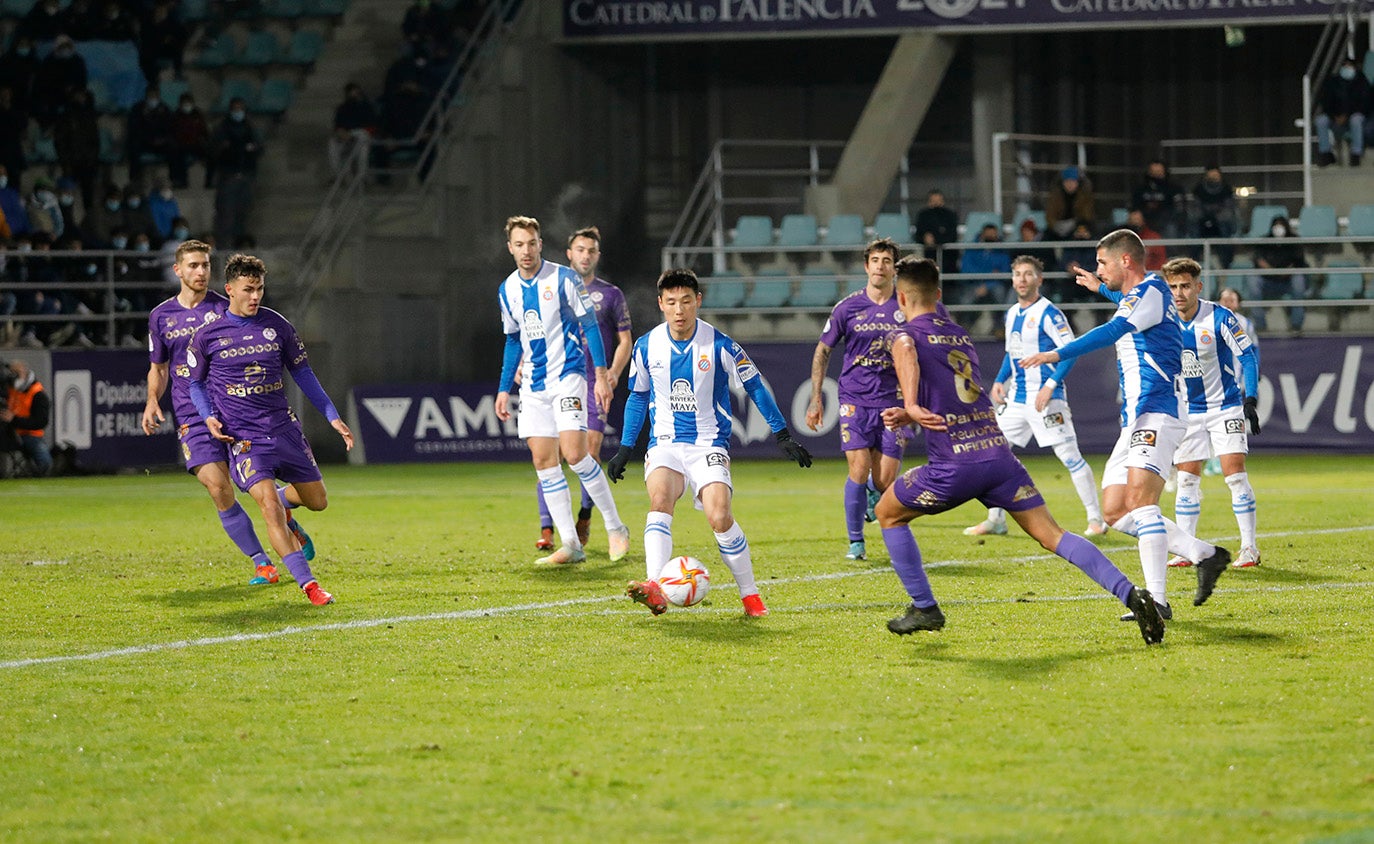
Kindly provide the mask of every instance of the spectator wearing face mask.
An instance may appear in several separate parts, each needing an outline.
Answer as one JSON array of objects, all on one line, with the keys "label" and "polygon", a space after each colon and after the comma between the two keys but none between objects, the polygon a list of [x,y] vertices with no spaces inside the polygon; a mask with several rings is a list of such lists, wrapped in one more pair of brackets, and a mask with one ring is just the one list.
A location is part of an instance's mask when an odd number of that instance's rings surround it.
[{"label": "spectator wearing face mask", "polygon": [[83,220],[83,232],[92,244],[103,246],[108,245],[116,228],[123,228],[123,190],[112,184],[106,191],[103,200],[92,208]]},{"label": "spectator wearing face mask", "polygon": [[183,79],[183,53],[189,38],[189,32],[172,0],[158,0],[140,31],[139,40],[139,60],[146,79],[157,80],[164,64],[170,65],[176,78]]},{"label": "spectator wearing face mask", "polygon": [[[966,274],[970,273],[983,274],[991,277],[961,281],[955,293],[957,304],[991,304],[1004,302],[1010,289],[1009,277],[1011,269],[1011,252],[1006,249],[985,248],[966,251],[961,259],[960,271]],[[999,225],[986,224],[979,233],[978,242],[990,244],[1000,243],[1002,239]]]},{"label": "spectator wearing face mask", "polygon": [[11,48],[0,57],[0,87],[8,87],[12,93],[14,106],[21,112],[28,113],[32,94],[33,83],[39,64],[39,60],[35,52],[32,39],[24,34],[16,37]]},{"label": "spectator wearing face mask", "polygon": [[172,147],[168,155],[169,174],[173,188],[182,189],[188,187],[188,168],[193,159],[201,161],[206,168],[204,188],[214,187],[214,174],[213,159],[208,153],[210,130],[203,114],[196,104],[193,95],[188,92],[182,94],[176,111],[172,117]]},{"label": "spectator wearing face mask", "polygon": [[1323,168],[1336,162],[1334,147],[1337,133],[1344,133],[1349,143],[1349,166],[1360,166],[1363,151],[1366,111],[1369,106],[1370,86],[1357,67],[1353,57],[1345,57],[1335,73],[1324,81],[1319,97],[1319,110],[1314,119],[1319,151],[1318,165]]},{"label": "spectator wearing face mask", "polygon": [[156,225],[152,214],[143,194],[137,185],[131,184],[125,190],[123,200],[122,225],[129,233],[132,242],[140,233],[152,238],[158,237]]},{"label": "spectator wearing face mask", "polygon": [[211,151],[216,163],[217,181],[214,230],[217,243],[232,243],[245,233],[248,214],[251,209],[253,186],[258,159],[262,151],[262,137],[247,115],[246,102],[241,98],[234,98],[231,102],[229,112],[216,128],[211,140]]},{"label": "spectator wearing face mask", "polygon": [[68,177],[61,177],[56,184],[58,203],[64,217],[64,235],[85,240],[83,223],[85,214],[78,213],[82,207],[78,202],[76,181]]},{"label": "spectator wearing face mask", "polygon": [[3,212],[12,237],[29,233],[31,229],[24,201],[14,185],[12,185],[7,167],[0,163],[0,212]]},{"label": "spectator wearing face mask", "polygon": [[145,165],[159,161],[165,161],[174,148],[173,119],[171,110],[162,102],[157,88],[151,86],[146,89],[145,98],[131,109],[128,116],[126,141],[128,153],[130,181],[139,181]]},{"label": "spectator wearing face mask", "polygon": [[[1255,251],[1255,267],[1264,270],[1304,269],[1308,266],[1301,245],[1283,242],[1295,236],[1287,216],[1276,216],[1272,221],[1270,234]],[[1258,276],[1258,298],[1266,300],[1290,299],[1295,300],[1305,299],[1307,295],[1307,277],[1304,272],[1289,273],[1268,273]],[[1292,306],[1288,311],[1290,329],[1295,333],[1301,332],[1305,319],[1305,308]],[[1267,327],[1265,308],[1255,309],[1253,316],[1256,327],[1263,332]]]},{"label": "spectator wearing face mask", "polygon": [[65,220],[52,181],[43,176],[35,180],[33,190],[24,203],[32,229],[44,232],[54,240],[62,238],[65,228]]},{"label": "spectator wearing face mask", "polygon": [[171,237],[174,221],[181,216],[179,206],[173,190],[169,182],[165,179],[158,179],[153,190],[147,197],[147,206],[152,218],[156,235],[156,239],[159,243]]},{"label": "spectator wearing face mask", "polygon": [[90,209],[96,200],[95,187],[100,165],[99,155],[100,145],[97,117],[91,93],[86,88],[73,92],[64,110],[58,115],[53,128],[54,143],[63,171],[74,179],[80,187],[84,208]]},{"label": "spectator wearing face mask", "polygon": [[85,61],[76,51],[74,41],[64,34],[57,37],[52,53],[40,62],[34,81],[34,96],[32,104],[32,115],[44,126],[50,125],[60,109],[70,98],[71,92],[86,89],[88,84],[88,75]]}]

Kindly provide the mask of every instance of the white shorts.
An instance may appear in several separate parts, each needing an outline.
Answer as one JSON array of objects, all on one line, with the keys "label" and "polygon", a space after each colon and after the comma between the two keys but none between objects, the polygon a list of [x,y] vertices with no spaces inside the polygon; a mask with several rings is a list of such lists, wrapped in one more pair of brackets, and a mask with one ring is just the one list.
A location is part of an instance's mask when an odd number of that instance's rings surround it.
[{"label": "white shorts", "polygon": [[1174,462],[1178,464],[1205,460],[1213,456],[1248,453],[1248,440],[1243,408],[1237,407],[1188,416],[1186,432],[1175,453]]},{"label": "white shorts", "polygon": [[526,390],[522,384],[519,396],[520,400],[517,417],[517,429],[519,438],[542,437],[557,438],[561,431],[586,431],[586,380],[582,374],[566,376],[556,381],[548,382],[545,389],[541,391]]},{"label": "white shorts", "polygon": [[1033,402],[1025,404],[1008,402],[997,410],[997,421],[1004,435],[1014,447],[1027,446],[1033,434],[1038,447],[1053,447],[1069,441],[1076,441],[1076,435],[1068,403],[1061,399],[1051,399],[1043,412],[1036,411]]},{"label": "white shorts", "polygon": [[1161,413],[1149,413],[1138,416],[1134,425],[1123,429],[1105,467],[1102,482],[1102,488],[1128,484],[1128,468],[1144,468],[1166,478],[1174,461],[1174,455],[1185,431],[1185,423],[1177,418]]},{"label": "white shorts", "polygon": [[733,492],[730,469],[730,456],[728,451],[722,447],[670,442],[650,447],[646,455],[645,479],[657,468],[666,468],[683,476],[691,489],[694,505],[698,509],[703,509],[700,497],[700,490],[711,483],[723,483]]}]

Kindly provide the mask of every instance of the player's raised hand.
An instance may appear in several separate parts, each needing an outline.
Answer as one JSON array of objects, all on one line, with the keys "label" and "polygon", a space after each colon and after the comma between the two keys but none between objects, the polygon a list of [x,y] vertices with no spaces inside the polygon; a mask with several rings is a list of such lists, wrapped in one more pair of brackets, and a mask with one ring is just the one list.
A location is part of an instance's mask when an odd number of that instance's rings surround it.
[{"label": "player's raised hand", "polygon": [[1100,285],[1104,283],[1094,272],[1080,266],[1075,266],[1073,269],[1075,276],[1074,280],[1077,284],[1094,293],[1098,293]]},{"label": "player's raised hand", "polygon": [[1035,353],[1025,357],[1020,360],[1020,365],[1026,369],[1041,365],[1058,363],[1060,360],[1059,352],[1052,350]]},{"label": "player's raised hand", "polygon": [[1246,419],[1249,421],[1252,435],[1259,435],[1261,432],[1257,407],[1257,397],[1249,396],[1244,399],[1243,406],[1243,411]]},{"label": "player's raised hand", "polygon": [[775,440],[783,452],[791,459],[796,461],[801,468],[810,468],[813,462],[812,457],[807,449],[793,438],[788,430],[785,428],[775,434]]},{"label": "player's raised hand", "polygon": [[211,416],[206,418],[204,421],[209,432],[216,440],[223,442],[233,442],[233,437],[225,433],[221,421],[216,417]]},{"label": "player's raised hand", "polygon": [[354,444],[354,438],[347,424],[341,419],[336,419],[331,422],[331,426],[338,432],[344,441],[346,447],[346,451],[351,451]]},{"label": "player's raised hand", "polygon": [[604,472],[612,482],[618,482],[624,478],[625,469],[632,454],[632,448],[622,445],[613,456],[605,465]]},{"label": "player's raised hand", "polygon": [[160,408],[157,404],[150,404],[145,406],[142,418],[142,429],[146,435],[153,435],[164,420],[164,416]]}]

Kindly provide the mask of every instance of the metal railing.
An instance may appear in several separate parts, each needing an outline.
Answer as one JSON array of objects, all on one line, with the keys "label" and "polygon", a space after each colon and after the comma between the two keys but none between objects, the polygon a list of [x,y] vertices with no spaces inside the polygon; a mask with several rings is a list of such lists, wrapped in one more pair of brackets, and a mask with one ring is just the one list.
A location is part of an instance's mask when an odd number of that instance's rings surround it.
[{"label": "metal railing", "polygon": [[[492,84],[499,37],[519,5],[521,0],[497,0],[488,6],[463,47],[412,138],[372,141],[372,150],[389,150],[393,155],[406,152],[407,163],[401,166],[373,167],[367,146],[353,145],[301,241],[292,312],[305,313],[319,286],[361,219],[391,204],[403,201],[418,205],[431,197],[439,180],[426,178],[432,170],[442,166],[465,124],[460,118],[461,108],[475,97],[480,86]],[[388,182],[386,190],[377,188],[379,176]]]},{"label": "metal railing", "polygon": [[[129,250],[40,250],[34,251],[0,250],[0,304],[10,304],[10,296],[15,297],[15,309],[0,308],[0,334],[12,344],[17,337],[16,326],[30,327],[49,324],[70,324],[104,330],[103,343],[95,338],[88,338],[93,345],[110,347],[119,345],[121,325],[135,339],[146,340],[147,319],[151,308],[175,293],[176,289],[161,277],[162,265],[159,261],[159,278],[142,281],[118,281],[117,262],[133,262],[159,256],[158,253]],[[58,278],[50,281],[11,281],[16,265],[24,262],[51,262],[57,264]],[[40,312],[36,313],[20,312],[23,298],[41,293],[45,300],[54,297],[62,301],[58,313]],[[77,274],[70,271],[72,263],[96,261],[103,268],[96,278],[76,280]],[[103,307],[95,307],[83,302],[79,309],[70,300],[85,298],[79,294],[92,294],[102,300]],[[124,309],[122,304],[141,298],[147,307],[130,307]]]}]

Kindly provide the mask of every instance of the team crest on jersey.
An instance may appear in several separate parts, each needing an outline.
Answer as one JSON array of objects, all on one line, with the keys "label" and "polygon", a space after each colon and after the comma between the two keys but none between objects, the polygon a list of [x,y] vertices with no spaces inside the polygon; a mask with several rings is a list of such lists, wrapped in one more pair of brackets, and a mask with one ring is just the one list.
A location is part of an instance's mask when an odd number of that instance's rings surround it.
[{"label": "team crest on jersey", "polygon": [[1203,368],[1195,351],[1188,349],[1184,349],[1182,356],[1182,373],[1184,378],[1200,378],[1204,376]]},{"label": "team crest on jersey", "polygon": [[704,372],[708,372],[711,368],[711,362],[709,356],[703,354],[699,359],[696,365],[698,370]]},{"label": "team crest on jersey", "polygon": [[670,412],[696,413],[698,409],[697,399],[691,382],[685,379],[678,379],[672,382],[669,395]]},{"label": "team crest on jersey", "polygon": [[583,408],[582,398],[574,396],[570,396],[560,399],[560,409],[565,412],[580,412]]},{"label": "team crest on jersey", "polygon": [[846,418],[855,416],[856,412],[856,407],[852,404],[841,404],[839,408],[839,416]]},{"label": "team crest on jersey", "polygon": [[269,341],[275,340],[277,333],[274,329],[269,327],[263,330],[262,334],[265,339]]},{"label": "team crest on jersey", "polygon": [[549,301],[554,298],[554,292],[551,287],[547,287],[543,289],[541,296],[544,300]]},{"label": "team crest on jersey", "polygon": [[597,291],[590,294],[591,300],[599,306],[604,298],[604,293]]},{"label": "team crest on jersey", "polygon": [[758,374],[758,370],[756,366],[738,344],[735,344],[735,352],[738,375],[741,381],[748,381]]},{"label": "team crest on jersey", "polygon": [[524,312],[524,331],[527,339],[545,339],[545,328],[543,320],[539,312],[532,309]]},{"label": "team crest on jersey", "polygon": [[716,466],[728,468],[730,460],[727,454],[716,452],[711,452],[706,455],[706,463],[708,467],[714,467]]},{"label": "team crest on jersey", "polygon": [[244,368],[243,377],[248,384],[257,384],[263,381],[266,375],[266,369],[262,366],[256,363],[249,363]]},{"label": "team crest on jersey", "polygon": [[1061,412],[1055,412],[1044,416],[1043,419],[1046,428],[1055,428],[1064,425],[1064,414]]},{"label": "team crest on jersey", "polygon": [[1142,429],[1133,432],[1130,439],[1130,447],[1138,446],[1153,447],[1157,445],[1157,430]]},{"label": "team crest on jersey", "polygon": [[1230,434],[1245,434],[1245,424],[1244,420],[1234,419],[1229,419],[1224,422],[1225,428],[1225,433]]},{"label": "team crest on jersey", "polygon": [[1030,499],[1039,495],[1038,490],[1032,485],[1022,485],[1017,490],[1013,497],[1013,502],[1018,502]]}]

